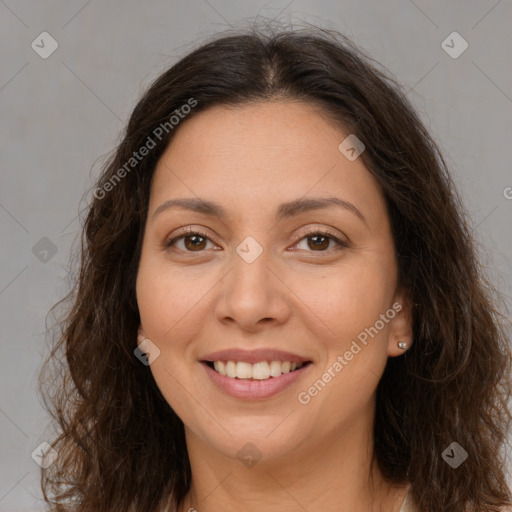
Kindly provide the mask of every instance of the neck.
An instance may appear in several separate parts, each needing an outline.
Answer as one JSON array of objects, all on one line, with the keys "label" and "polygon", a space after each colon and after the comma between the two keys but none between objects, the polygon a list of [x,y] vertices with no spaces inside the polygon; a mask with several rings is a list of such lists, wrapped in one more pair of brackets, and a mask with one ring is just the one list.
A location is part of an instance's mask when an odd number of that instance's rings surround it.
[{"label": "neck", "polygon": [[372,460],[373,446],[371,430],[356,422],[345,428],[343,432],[335,431],[322,438],[321,442],[312,442],[296,448],[283,458],[264,457],[251,467],[247,467],[237,459],[230,458],[218,453],[209,445],[186,428],[187,445],[192,471],[192,484],[189,492],[178,508],[179,512],[238,512],[241,506],[248,511],[280,512],[302,510],[310,512],[332,510],[339,512],[398,512],[407,490],[405,486],[395,486],[385,481],[376,463]]}]

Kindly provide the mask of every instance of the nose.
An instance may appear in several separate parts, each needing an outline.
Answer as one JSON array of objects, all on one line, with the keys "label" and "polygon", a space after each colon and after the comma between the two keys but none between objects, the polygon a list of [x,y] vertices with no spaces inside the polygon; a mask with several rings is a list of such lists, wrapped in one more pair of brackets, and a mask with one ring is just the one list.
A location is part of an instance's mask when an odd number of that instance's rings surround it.
[{"label": "nose", "polygon": [[252,257],[247,258],[243,251],[244,245],[240,244],[238,252],[234,252],[232,268],[223,278],[220,283],[221,289],[219,299],[216,305],[216,315],[219,321],[226,324],[237,324],[240,329],[253,332],[260,330],[264,325],[271,324],[275,326],[282,325],[290,317],[291,305],[291,292],[277,267],[272,261],[271,251],[263,250],[253,261]]}]

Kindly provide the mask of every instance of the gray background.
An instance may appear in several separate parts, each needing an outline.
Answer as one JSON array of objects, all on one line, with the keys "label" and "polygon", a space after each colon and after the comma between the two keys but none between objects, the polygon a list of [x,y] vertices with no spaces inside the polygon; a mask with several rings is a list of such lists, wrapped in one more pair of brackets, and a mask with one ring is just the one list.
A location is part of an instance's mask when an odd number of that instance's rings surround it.
[{"label": "gray background", "polygon": [[[511,0],[478,0],[468,1],[382,0],[248,1],[205,0],[175,1],[26,1],[0,0],[0,180],[0,216],[1,248],[0,301],[2,346],[0,420],[0,511],[42,510],[38,468],[30,453],[44,440],[48,420],[36,394],[37,377],[45,347],[45,314],[67,289],[66,277],[71,247],[80,229],[78,214],[83,195],[99,172],[99,160],[112,149],[143,87],[202,38],[258,15],[298,24],[301,20],[342,31],[391,71],[407,89],[410,98],[441,147],[472,218],[475,234],[481,242],[488,271],[510,303],[512,279],[510,220],[512,209],[511,137],[512,131]],[[58,42],[58,50],[43,60],[30,45],[45,30]],[[440,45],[455,30],[470,44],[461,56],[452,59]]]}]

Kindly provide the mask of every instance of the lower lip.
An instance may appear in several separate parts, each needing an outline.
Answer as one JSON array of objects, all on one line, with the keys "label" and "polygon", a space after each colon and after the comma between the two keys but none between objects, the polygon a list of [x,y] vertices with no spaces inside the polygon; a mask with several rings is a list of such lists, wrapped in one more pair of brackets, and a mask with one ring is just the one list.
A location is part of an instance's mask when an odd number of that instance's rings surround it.
[{"label": "lower lip", "polygon": [[311,363],[305,365],[301,368],[288,373],[282,374],[278,377],[272,377],[264,380],[244,379],[232,378],[222,375],[208,366],[206,363],[201,363],[205,369],[208,376],[216,386],[227,394],[237,398],[251,400],[262,399],[271,397],[286,389],[302,377],[311,365]]}]

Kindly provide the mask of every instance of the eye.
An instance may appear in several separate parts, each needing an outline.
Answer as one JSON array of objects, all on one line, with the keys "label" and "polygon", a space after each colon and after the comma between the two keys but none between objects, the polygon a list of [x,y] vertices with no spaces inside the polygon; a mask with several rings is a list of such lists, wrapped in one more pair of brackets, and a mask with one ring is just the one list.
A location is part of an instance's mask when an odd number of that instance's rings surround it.
[{"label": "eye", "polygon": [[306,247],[312,250],[309,252],[326,252],[331,242],[334,242],[337,246],[342,247],[348,247],[347,243],[342,241],[332,233],[327,230],[314,229],[305,234],[305,235],[296,246],[300,249],[299,245],[302,241],[306,241]]},{"label": "eye", "polygon": [[[342,241],[334,234],[327,230],[313,229],[306,233],[295,246],[299,249],[311,252],[328,252],[329,247],[332,242],[339,247],[343,248],[347,248],[348,244]],[[189,228],[184,234],[181,234],[164,243],[165,248],[174,248],[186,252],[201,252],[205,249],[208,242],[213,243],[208,236],[208,235],[196,229]],[[304,240],[306,243],[306,249],[298,247]],[[177,242],[183,242],[183,247],[177,247]]]},{"label": "eye", "polygon": [[172,247],[177,241],[182,241],[183,239],[185,249],[181,248],[177,248],[180,250],[183,250],[187,252],[201,252],[205,247],[207,241],[211,241],[205,233],[190,228],[186,233],[173,238],[167,242],[165,242],[165,247],[168,248]]}]

